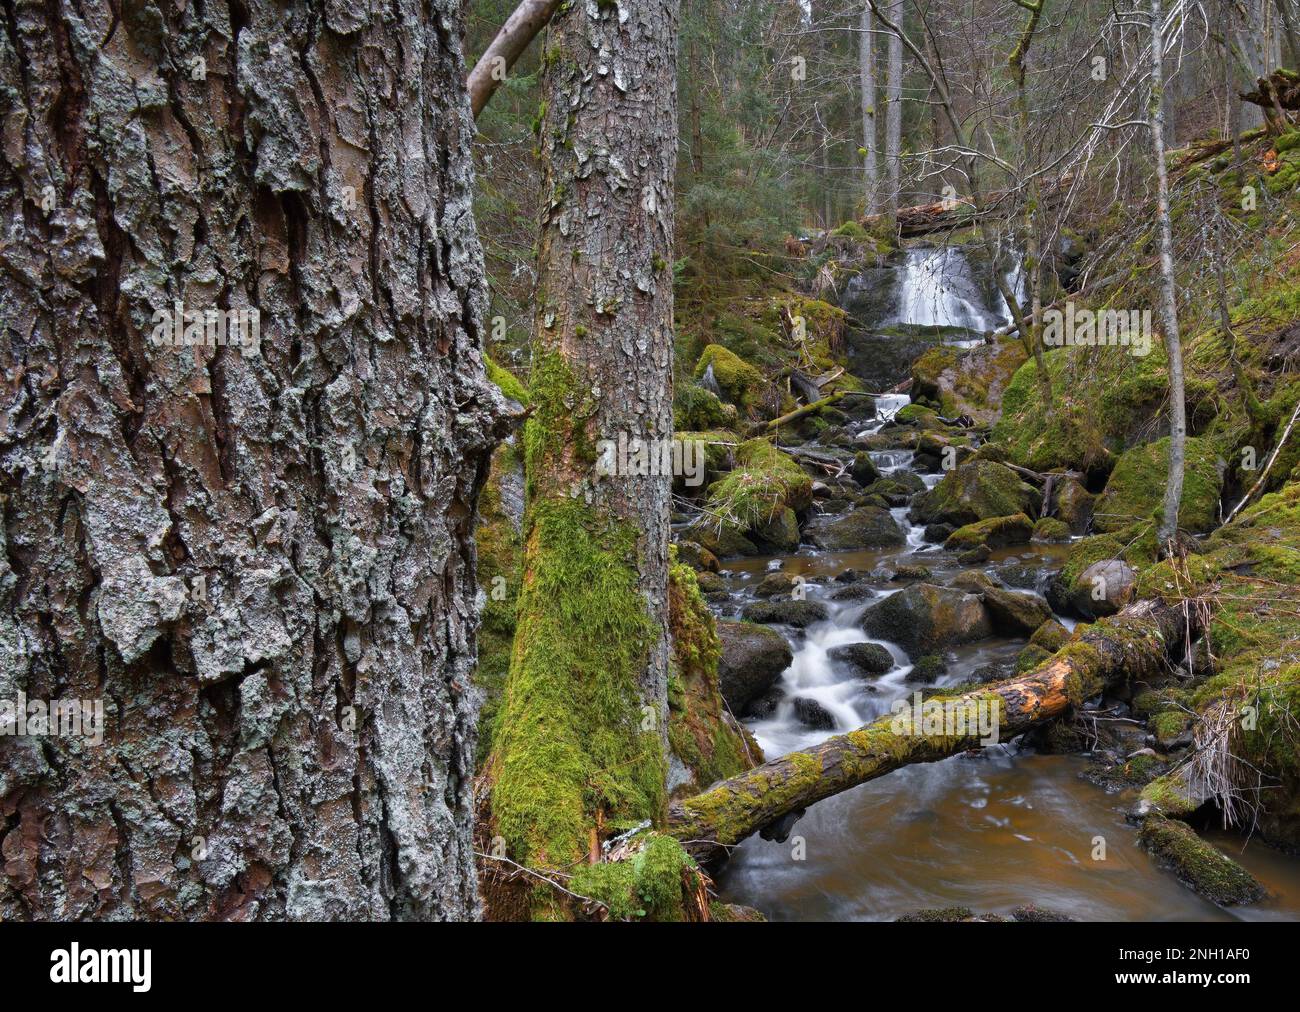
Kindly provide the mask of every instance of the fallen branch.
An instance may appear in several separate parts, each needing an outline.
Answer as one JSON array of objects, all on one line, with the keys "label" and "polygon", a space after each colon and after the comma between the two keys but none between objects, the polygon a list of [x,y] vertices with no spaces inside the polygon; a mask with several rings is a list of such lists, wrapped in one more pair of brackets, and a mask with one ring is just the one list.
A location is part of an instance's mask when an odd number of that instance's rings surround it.
[{"label": "fallen branch", "polygon": [[[809,805],[910,764],[937,761],[980,746],[980,728],[967,728],[967,733],[927,734],[913,726],[910,708],[807,749],[794,752],[721,782],[700,795],[671,804],[667,828],[699,860],[721,857],[727,848],[774,824],[779,824],[778,838]],[[1157,601],[1140,601],[1113,617],[1098,621],[1033,671],[947,700],[953,712],[975,712],[975,707],[997,707],[997,739],[1005,742],[1046,721],[1058,718],[1109,688],[1130,679],[1149,677],[1164,667],[1169,650],[1181,641],[1187,622],[1181,610]]]},{"label": "fallen branch", "polygon": [[560,5],[560,0],[522,0],[468,74],[467,87],[470,96],[472,115],[477,118],[509,70],[535,37],[548,23]]},{"label": "fallen branch", "polygon": [[769,432],[806,416],[817,412],[836,403],[845,397],[846,392],[841,391],[822,399],[803,406],[757,427],[756,432]]},{"label": "fallen branch", "polygon": [[1292,431],[1300,414],[1300,402],[1297,402],[1296,407],[1279,441],[1265,467],[1257,480],[1224,520],[1224,524],[1230,523],[1238,513],[1262,486]]}]

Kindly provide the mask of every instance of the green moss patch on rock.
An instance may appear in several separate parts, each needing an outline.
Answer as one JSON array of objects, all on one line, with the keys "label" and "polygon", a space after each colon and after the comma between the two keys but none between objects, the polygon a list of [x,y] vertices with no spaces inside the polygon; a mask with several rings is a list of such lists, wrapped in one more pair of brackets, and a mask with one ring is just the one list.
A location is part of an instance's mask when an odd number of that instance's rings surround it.
[{"label": "green moss patch on rock", "polygon": [[988,519],[1026,513],[1034,506],[1037,492],[1020,479],[1014,471],[1004,465],[989,460],[972,460],[953,469],[932,489],[917,495],[910,512],[914,520],[923,523],[948,523],[958,527]]},{"label": "green moss patch on rock", "polygon": [[713,376],[724,397],[743,412],[752,412],[759,404],[766,381],[761,371],[722,345],[711,344],[706,346],[696,365],[694,376],[699,381],[712,366]]},{"label": "green moss patch on rock", "polygon": [[[1103,492],[1096,503],[1093,525],[1102,533],[1122,530],[1137,522],[1157,519],[1161,509],[1168,472],[1169,438],[1129,449],[1119,458]],[[1196,534],[1211,530],[1217,521],[1217,509],[1222,489],[1223,463],[1212,444],[1207,440],[1191,437],[1186,442],[1186,461],[1183,490],[1179,512],[1179,526]]]},{"label": "green moss patch on rock", "polygon": [[1172,870],[1182,883],[1212,902],[1224,906],[1252,903],[1264,898],[1265,891],[1255,878],[1235,861],[1201,838],[1185,823],[1152,814],[1145,819],[1139,834],[1139,842],[1154,857]]},{"label": "green moss patch on rock", "polygon": [[1028,543],[1035,529],[1032,521],[1023,513],[1017,513],[1007,516],[993,517],[960,527],[944,541],[944,549],[962,551],[983,545],[992,548],[1019,545]]}]

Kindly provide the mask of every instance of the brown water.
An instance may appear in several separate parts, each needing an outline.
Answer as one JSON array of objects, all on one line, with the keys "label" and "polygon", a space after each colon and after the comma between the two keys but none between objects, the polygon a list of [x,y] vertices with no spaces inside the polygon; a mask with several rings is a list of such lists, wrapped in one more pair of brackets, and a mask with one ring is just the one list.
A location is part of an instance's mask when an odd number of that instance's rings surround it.
[{"label": "brown water", "polygon": [[[887,920],[923,908],[965,906],[977,913],[1004,914],[1030,903],[1083,920],[1143,920],[1300,919],[1300,861],[1231,833],[1211,833],[1208,837],[1256,875],[1272,895],[1248,908],[1222,909],[1196,896],[1136,846],[1136,829],[1124,820],[1137,792],[1109,793],[1081,777],[1086,757],[1043,755],[1004,744],[932,764],[908,767],[811,807],[783,844],[752,837],[736,849],[717,880],[724,900],[755,907],[772,920]],[[952,556],[925,545],[899,509],[894,512],[909,537],[902,549],[823,553],[803,549],[793,556],[729,561],[725,573],[734,597],[720,612],[735,615],[765,571],[775,568],[808,578],[807,598],[826,601],[831,617],[801,632],[786,630],[796,655],[782,682],[788,698],[770,719],[746,722],[770,759],[874,720],[918,687],[906,680],[911,667],[906,654],[889,643],[897,668],[870,683],[834,667],[826,657],[829,647],[868,639],[858,626],[861,614],[873,601],[833,602],[834,577],[850,568],[864,575],[883,564],[918,563],[931,567],[939,584],[960,568]],[[980,664],[1013,661],[1024,641],[996,637],[951,652],[942,685],[964,682]],[[1064,556],[1064,546],[1036,545],[1000,550],[978,568],[994,574],[1025,562],[1045,569]],[[834,731],[810,731],[796,720],[790,700],[796,695],[815,698],[837,721]],[[901,588],[882,576],[873,583],[877,599]]]}]

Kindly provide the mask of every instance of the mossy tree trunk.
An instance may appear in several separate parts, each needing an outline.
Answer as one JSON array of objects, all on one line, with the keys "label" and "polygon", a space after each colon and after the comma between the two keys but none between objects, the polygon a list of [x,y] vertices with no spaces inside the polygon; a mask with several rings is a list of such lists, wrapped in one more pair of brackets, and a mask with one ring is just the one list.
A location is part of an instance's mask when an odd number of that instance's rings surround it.
[{"label": "mossy tree trunk", "polygon": [[[924,721],[918,728],[909,709],[814,746],[770,761],[720,783],[704,793],[671,805],[668,828],[699,859],[715,858],[749,836],[824,799],[910,764],[940,760],[980,745],[981,733],[927,733]],[[1181,641],[1185,623],[1181,610],[1156,602],[1139,602],[1113,617],[1099,621],[1032,672],[955,698],[966,708],[974,703],[998,710],[997,738],[1005,742],[1042,722],[1060,717],[1124,679],[1153,675],[1165,665],[1168,651]]]},{"label": "mossy tree trunk", "polygon": [[[675,89],[677,0],[622,0],[560,9],[551,23],[544,56],[543,102],[538,126],[544,181],[530,392],[534,413],[525,430],[527,503],[523,534],[524,558],[514,653],[488,768],[493,825],[511,861],[556,869],[585,859],[601,837],[664,813],[668,653],[667,626],[670,475],[605,474],[597,467],[600,440],[672,439],[672,205],[677,138]],[[553,896],[542,888],[537,899],[545,905]]]},{"label": "mossy tree trunk", "polygon": [[[248,3],[154,4],[10,3],[0,41],[0,86],[6,109],[0,192],[5,231],[0,302],[5,409],[0,437],[0,698],[100,700],[104,713],[102,745],[85,736],[0,736],[0,919],[423,919],[472,917],[478,907],[470,835],[475,709],[469,689],[476,644],[473,514],[503,405],[485,381],[478,329],[486,291],[471,209],[470,114],[464,86],[459,2],[397,3],[380,14],[364,5]],[[178,309],[199,316],[178,347],[154,326]],[[260,348],[246,331],[234,347],[227,313],[257,309]]]}]

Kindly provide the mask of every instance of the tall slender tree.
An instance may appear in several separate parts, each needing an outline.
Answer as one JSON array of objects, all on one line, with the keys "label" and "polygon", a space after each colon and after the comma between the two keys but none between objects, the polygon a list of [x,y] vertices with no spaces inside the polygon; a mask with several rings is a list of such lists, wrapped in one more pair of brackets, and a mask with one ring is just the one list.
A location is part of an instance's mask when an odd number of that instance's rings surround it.
[{"label": "tall slender tree", "polygon": [[1161,286],[1160,313],[1168,363],[1170,398],[1169,414],[1170,430],[1168,473],[1158,534],[1161,545],[1176,539],[1179,507],[1182,493],[1186,434],[1185,389],[1181,344],[1177,312],[1177,294],[1170,215],[1168,173],[1165,158],[1164,30],[1164,16],[1161,0],[1150,0],[1151,78],[1148,112],[1152,151],[1157,184],[1157,224],[1159,236]]},{"label": "tall slender tree", "polygon": [[470,206],[472,121],[464,83],[459,2],[395,0],[392,8],[256,1],[146,6],[83,2],[10,5],[0,40],[0,77],[11,141],[0,148],[0,204],[6,224],[0,290],[2,421],[0,428],[0,699],[86,701],[81,734],[0,735],[0,919],[465,919],[478,908],[470,834],[476,710],[469,682],[475,660],[474,510],[503,404],[485,380],[481,354],[482,262]]},{"label": "tall slender tree", "polygon": [[878,212],[879,186],[878,149],[876,121],[876,50],[874,32],[874,18],[869,5],[864,5],[859,21],[859,65],[860,97],[863,141],[865,210],[866,215],[872,215]]},{"label": "tall slender tree", "polygon": [[[902,99],[902,39],[898,33],[889,35],[886,95],[886,138],[885,142],[888,212],[891,218],[896,216],[899,205],[901,178]],[[896,0],[891,10],[891,16],[900,26],[904,23],[906,12],[904,0]]]}]

